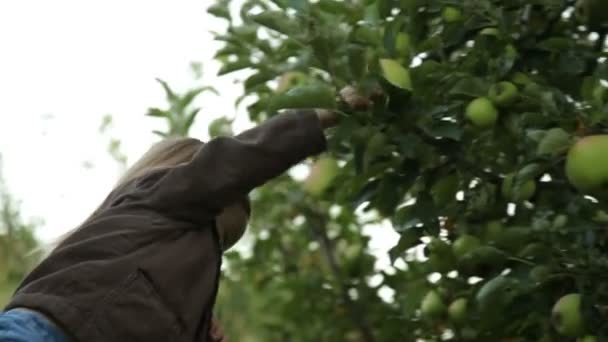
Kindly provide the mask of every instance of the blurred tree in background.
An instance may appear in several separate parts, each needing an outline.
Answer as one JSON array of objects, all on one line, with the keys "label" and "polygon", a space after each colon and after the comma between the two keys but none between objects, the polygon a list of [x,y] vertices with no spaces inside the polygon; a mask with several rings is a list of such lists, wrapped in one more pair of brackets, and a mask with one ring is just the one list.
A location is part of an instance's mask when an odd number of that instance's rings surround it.
[{"label": "blurred tree in background", "polygon": [[[0,171],[0,307],[4,306],[21,280],[36,264],[39,260],[41,253],[38,242],[34,234],[35,229],[37,225],[34,223],[25,223],[20,216],[19,207],[19,203],[11,196]],[[2,166],[0,157],[0,167]]]}]

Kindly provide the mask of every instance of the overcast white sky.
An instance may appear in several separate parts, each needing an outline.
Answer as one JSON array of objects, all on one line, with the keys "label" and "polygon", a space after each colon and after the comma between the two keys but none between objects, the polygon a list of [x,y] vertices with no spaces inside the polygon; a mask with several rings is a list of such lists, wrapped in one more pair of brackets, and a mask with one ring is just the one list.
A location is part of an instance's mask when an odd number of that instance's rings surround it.
[{"label": "overcast white sky", "polygon": [[[205,95],[199,102],[204,107],[194,135],[206,137],[206,122],[221,115],[234,115],[233,101],[241,90],[227,79],[219,80],[213,77],[218,67],[211,57],[216,48],[208,31],[220,23],[204,13],[210,0],[149,1],[119,0],[90,1],[74,0],[21,0],[0,2],[0,152],[3,156],[3,172],[12,193],[22,201],[24,217],[39,216],[46,222],[38,234],[46,240],[78,224],[108,192],[117,176],[118,168],[107,152],[108,137],[104,138],[98,132],[102,117],[109,113],[115,116],[114,128],[109,133],[122,139],[126,154],[134,161],[156,138],[150,133],[153,128],[165,127],[162,121],[143,116],[149,106],[164,105],[163,92],[153,78],[160,77],[181,90],[196,84],[188,65],[193,61],[205,62],[205,83],[211,83],[222,90],[223,96]],[[82,166],[86,160],[95,166],[89,170]]]},{"label": "overcast white sky", "polygon": [[[181,90],[200,84],[210,84],[219,89],[223,96],[204,95],[199,102],[203,109],[192,134],[205,140],[207,123],[216,117],[235,114],[234,101],[242,92],[241,85],[234,85],[229,77],[215,78],[218,65],[211,59],[218,46],[208,31],[222,29],[222,22],[207,15],[205,10],[213,0],[112,0],[94,1],[72,0],[0,0],[0,152],[3,157],[3,173],[12,194],[22,201],[22,213],[26,219],[37,217],[45,220],[37,235],[47,241],[74,227],[92,211],[108,192],[118,176],[117,164],[107,153],[108,136],[104,137],[98,131],[103,115],[112,114],[115,120],[110,134],[121,139],[130,162],[136,159],[157,138],[150,132],[155,128],[164,128],[164,122],[144,116],[147,107],[165,105],[162,89],[154,80],[158,76]],[[390,230],[375,228],[375,236],[381,239],[374,245],[386,248],[394,243],[395,235]],[[203,62],[205,75],[202,81],[195,81],[188,67],[191,61]],[[91,162],[94,168],[84,168],[83,162]],[[246,117],[241,120],[246,126]]]}]

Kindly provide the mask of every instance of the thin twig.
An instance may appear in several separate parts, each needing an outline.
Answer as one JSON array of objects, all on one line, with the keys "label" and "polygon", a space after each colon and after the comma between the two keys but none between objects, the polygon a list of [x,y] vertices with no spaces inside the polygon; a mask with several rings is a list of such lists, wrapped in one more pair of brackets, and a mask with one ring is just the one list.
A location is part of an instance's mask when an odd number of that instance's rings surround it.
[{"label": "thin twig", "polygon": [[356,304],[350,297],[348,293],[348,289],[342,278],[342,272],[336,258],[334,248],[328,235],[326,229],[326,220],[325,216],[315,212],[308,208],[301,208],[302,211],[309,220],[309,227],[322,248],[328,263],[333,274],[340,289],[340,294],[342,299],[349,309],[351,318],[361,332],[364,341],[369,342],[375,341],[373,333],[371,328],[363,316],[361,310],[359,310]]}]

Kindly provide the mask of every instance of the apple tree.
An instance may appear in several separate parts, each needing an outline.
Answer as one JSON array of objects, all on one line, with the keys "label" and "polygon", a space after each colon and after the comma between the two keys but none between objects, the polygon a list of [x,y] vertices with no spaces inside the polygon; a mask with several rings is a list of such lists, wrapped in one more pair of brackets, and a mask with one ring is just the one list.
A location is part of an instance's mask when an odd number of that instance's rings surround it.
[{"label": "apple tree", "polygon": [[[237,104],[245,104],[251,121],[260,122],[284,109],[313,107],[333,109],[341,113],[341,123],[329,137],[329,153],[306,163],[311,173],[304,182],[291,173],[253,194],[255,215],[248,241],[253,253],[231,255],[224,288],[219,301],[219,315],[255,333],[260,341],[387,341],[402,340],[547,341],[602,340],[608,338],[607,311],[608,305],[608,207],[608,66],[606,59],[607,2],[599,0],[341,0],[247,0],[237,3],[219,0],[207,12],[226,21],[226,30],[215,35],[224,44],[215,57],[224,64],[219,74],[237,73],[244,91]],[[400,237],[390,254],[394,269],[378,269],[363,230],[367,220],[389,222]],[[344,88],[359,101],[346,107],[336,95]],[[389,299],[378,294],[382,288],[393,292]]]}]

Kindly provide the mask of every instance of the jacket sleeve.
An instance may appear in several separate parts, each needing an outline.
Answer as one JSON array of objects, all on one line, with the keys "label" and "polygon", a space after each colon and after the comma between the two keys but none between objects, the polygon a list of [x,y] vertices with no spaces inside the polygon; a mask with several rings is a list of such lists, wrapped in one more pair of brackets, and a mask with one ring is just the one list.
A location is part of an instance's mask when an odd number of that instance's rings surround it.
[{"label": "jacket sleeve", "polygon": [[171,169],[160,178],[151,188],[148,197],[156,208],[183,216],[192,210],[209,215],[216,215],[224,207],[244,198],[253,189],[278,176],[307,157],[323,152],[326,147],[326,140],[319,120],[314,110],[300,110],[287,112],[274,117],[261,124],[234,137],[222,137],[216,138],[203,145],[191,162]]}]

